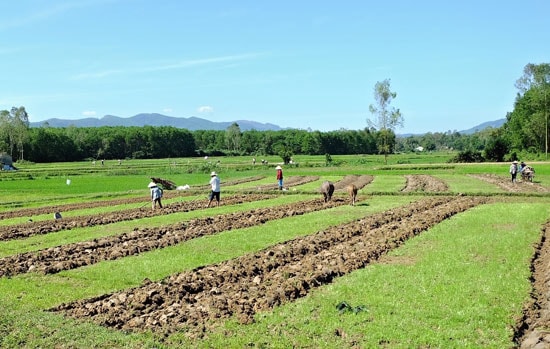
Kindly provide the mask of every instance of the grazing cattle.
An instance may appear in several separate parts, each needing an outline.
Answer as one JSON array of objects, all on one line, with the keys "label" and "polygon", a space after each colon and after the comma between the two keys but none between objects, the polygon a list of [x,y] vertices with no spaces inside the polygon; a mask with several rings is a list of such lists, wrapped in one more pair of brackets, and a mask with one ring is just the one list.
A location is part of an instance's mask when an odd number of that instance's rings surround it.
[{"label": "grazing cattle", "polygon": [[357,188],[354,184],[351,184],[347,186],[347,190],[350,196],[351,200],[351,205],[354,206],[356,201],[357,193],[358,189]]},{"label": "grazing cattle", "polygon": [[326,202],[330,201],[334,191],[334,186],[332,182],[326,181],[322,183],[321,188],[321,192],[323,195],[325,203]]}]

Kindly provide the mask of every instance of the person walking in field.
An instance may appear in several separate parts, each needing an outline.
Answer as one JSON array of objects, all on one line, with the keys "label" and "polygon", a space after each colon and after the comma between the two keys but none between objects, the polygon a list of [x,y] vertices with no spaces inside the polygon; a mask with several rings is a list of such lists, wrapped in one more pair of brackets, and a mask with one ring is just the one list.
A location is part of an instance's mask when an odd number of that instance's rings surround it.
[{"label": "person walking in field", "polygon": [[209,195],[209,201],[207,205],[206,204],[206,208],[210,207],[210,205],[215,198],[217,206],[218,207],[219,207],[220,201],[220,190],[221,192],[220,184],[220,180],[216,172],[212,172],[211,174],[211,178],[209,183],[211,186],[211,191]]},{"label": "person walking in field", "polygon": [[150,189],[151,193],[152,205],[152,209],[155,210],[156,206],[156,202],[160,206],[158,207],[163,208],[161,200],[163,195],[163,192],[161,188],[159,188],[155,182],[150,182],[148,186]]},{"label": "person walking in field", "polygon": [[283,172],[281,166],[280,167],[279,165],[275,168],[277,172],[276,177],[278,184],[279,191],[283,189]]},{"label": "person walking in field", "polygon": [[511,165],[510,166],[509,172],[511,175],[511,179],[512,183],[516,183],[516,179],[518,171],[518,161],[513,161]]}]

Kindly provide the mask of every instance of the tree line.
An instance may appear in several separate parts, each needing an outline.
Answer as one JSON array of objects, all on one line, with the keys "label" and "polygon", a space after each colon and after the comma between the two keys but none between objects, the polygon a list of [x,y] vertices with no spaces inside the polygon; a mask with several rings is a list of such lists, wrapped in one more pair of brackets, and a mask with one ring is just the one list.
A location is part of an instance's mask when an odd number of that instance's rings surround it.
[{"label": "tree line", "polygon": [[14,159],[38,162],[58,162],[97,159],[140,159],[186,157],[210,155],[240,155],[261,156],[278,155],[287,163],[293,155],[317,155],[390,154],[396,152],[414,152],[422,147],[423,151],[453,150],[460,152],[457,161],[496,161],[515,160],[528,154],[546,154],[548,149],[548,118],[550,99],[550,64],[526,64],[523,74],[515,83],[518,90],[513,111],[507,114],[505,124],[499,128],[491,128],[469,135],[453,131],[431,133],[398,138],[393,128],[403,122],[400,110],[388,106],[396,94],[389,89],[389,80],[377,83],[374,92],[377,105],[369,108],[375,117],[375,121],[368,120],[369,126],[361,130],[339,130],[326,132],[291,129],[276,131],[241,130],[238,124],[234,123],[225,130],[205,130],[191,131],[168,126],[156,127],[151,126],[137,127],[99,127],[79,128],[75,127],[57,128],[50,127],[46,124],[37,128],[29,128],[28,114],[24,107],[0,111],[0,151],[10,154]]},{"label": "tree line", "polygon": [[[485,146],[486,139],[477,135],[468,136],[457,133],[438,133],[400,138],[389,132],[392,136],[388,138],[387,133],[367,128],[360,130],[341,130],[326,132],[293,129],[274,131],[241,131],[239,125],[235,123],[226,130],[205,130],[191,131],[168,126],[156,127],[151,126],[137,127],[76,127],[56,128],[45,126],[27,129],[25,137],[10,137],[4,135],[1,145],[1,149],[16,159],[42,163],[88,160],[95,159],[141,159],[186,157],[199,156],[248,155],[257,157],[274,155],[279,156],[287,163],[293,155],[321,155],[380,154],[380,143],[389,148],[390,152],[410,152],[422,145],[426,151],[449,149],[464,150],[469,148],[482,150]],[[10,139],[17,140],[10,143]]]}]

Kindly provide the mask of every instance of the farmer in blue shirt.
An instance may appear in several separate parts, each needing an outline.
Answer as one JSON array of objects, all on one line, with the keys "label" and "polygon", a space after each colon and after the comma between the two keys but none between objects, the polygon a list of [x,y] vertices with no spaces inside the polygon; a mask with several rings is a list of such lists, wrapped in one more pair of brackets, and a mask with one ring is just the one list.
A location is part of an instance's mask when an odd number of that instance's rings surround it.
[{"label": "farmer in blue shirt", "polygon": [[163,207],[161,201],[162,195],[163,197],[163,192],[161,188],[159,188],[155,182],[150,182],[148,186],[151,192],[152,206],[153,211],[156,207],[156,203],[158,202],[160,208],[162,208]]}]

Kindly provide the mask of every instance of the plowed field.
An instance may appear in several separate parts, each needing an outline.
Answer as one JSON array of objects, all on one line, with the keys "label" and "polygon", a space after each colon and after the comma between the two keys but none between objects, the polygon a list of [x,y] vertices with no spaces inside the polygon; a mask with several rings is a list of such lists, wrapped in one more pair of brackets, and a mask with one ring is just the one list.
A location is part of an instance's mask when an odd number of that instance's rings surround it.
[{"label": "plowed field", "polygon": [[[304,237],[296,238],[236,258],[178,273],[157,281],[146,280],[138,287],[56,305],[47,311],[85,322],[91,322],[111,329],[134,333],[153,332],[161,338],[178,331],[193,339],[200,339],[221,326],[228,318],[236,318],[242,324],[252,324],[256,314],[306,296],[314,289],[329,284],[336,278],[346,275],[375,262],[410,239],[457,214],[495,200],[482,195],[452,195],[446,182],[431,175],[405,175],[406,185],[400,192],[432,194],[411,203],[312,233]],[[108,236],[0,258],[0,278],[8,278],[29,273],[54,274],[106,261],[115,260],[177,245],[193,239],[249,227],[260,226],[268,222],[330,209],[349,204],[343,193],[350,183],[361,189],[369,185],[375,177],[368,175],[347,175],[333,185],[341,193],[326,203],[316,191],[310,199],[269,207],[252,208],[148,228],[135,228]],[[162,209],[153,210],[142,197],[23,209],[0,214],[1,219],[38,216],[56,211],[67,212],[135,203],[144,205],[101,214],[68,216],[58,220],[47,220],[0,226],[0,241],[10,241],[75,229],[202,210],[206,210],[204,200],[176,201],[185,193],[166,191],[166,200],[174,199]],[[515,325],[514,340],[523,348],[550,347],[550,334],[540,328],[550,328],[550,245],[547,238],[550,227],[548,222],[543,229],[542,237],[532,261],[533,300],[525,306],[524,315]],[[243,180],[223,184],[228,185],[251,182],[249,188],[222,196],[222,207],[269,200],[281,195],[276,184],[255,185],[263,177],[251,177]],[[487,174],[470,176],[496,185],[505,191],[543,194],[549,192],[548,188],[537,183],[523,182],[513,183],[506,177]],[[319,176],[289,176],[285,181],[285,189],[319,180]],[[369,198],[359,194],[359,204]],[[201,186],[199,190],[208,190],[208,186]]]},{"label": "plowed field", "polygon": [[458,197],[450,198],[424,199],[414,204],[321,232],[314,235],[284,243],[252,255],[246,255],[227,262],[175,275],[158,283],[148,283],[139,288],[93,299],[62,305],[51,310],[63,312],[72,316],[93,319],[102,325],[128,330],[139,330],[150,329],[156,331],[171,332],[183,327],[187,328],[190,334],[198,336],[208,327],[216,324],[215,320],[237,315],[243,323],[251,322],[255,313],[307,295],[309,289],[326,284],[336,277],[341,276],[364,266],[410,238],[449,217],[484,202],[483,198]]}]

